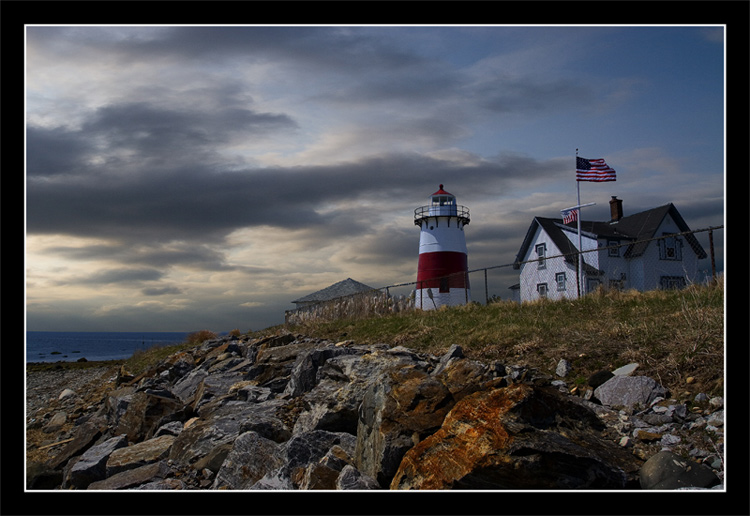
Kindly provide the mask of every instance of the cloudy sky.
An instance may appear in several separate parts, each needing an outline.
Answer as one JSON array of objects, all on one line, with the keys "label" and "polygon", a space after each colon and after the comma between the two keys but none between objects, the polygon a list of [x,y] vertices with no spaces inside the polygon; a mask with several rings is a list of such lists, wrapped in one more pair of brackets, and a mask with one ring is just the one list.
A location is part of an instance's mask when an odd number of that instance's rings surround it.
[{"label": "cloudy sky", "polygon": [[[416,280],[419,233],[412,215],[442,183],[473,215],[466,232],[470,269],[512,263],[534,215],[552,217],[576,202],[575,157],[604,158],[617,172],[616,183],[582,183],[582,202],[595,202],[583,218],[608,221],[610,195],[623,199],[625,215],[673,202],[693,230],[724,223],[724,29],[720,26],[408,26],[27,26],[26,31],[26,320],[29,330],[88,331],[172,331],[258,329],[280,323],[295,299],[349,277],[375,287]],[[491,273],[490,293],[507,298],[516,273],[508,267]],[[478,284],[473,297],[484,300],[484,289]],[[722,253],[724,232],[714,235]]]}]

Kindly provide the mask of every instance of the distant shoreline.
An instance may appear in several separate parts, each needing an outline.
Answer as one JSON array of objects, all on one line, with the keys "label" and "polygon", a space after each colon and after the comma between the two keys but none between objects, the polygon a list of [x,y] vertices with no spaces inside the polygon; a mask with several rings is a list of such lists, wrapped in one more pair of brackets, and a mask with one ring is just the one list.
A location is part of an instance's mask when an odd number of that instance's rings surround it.
[{"label": "distant shoreline", "polygon": [[55,370],[66,370],[87,369],[101,367],[110,367],[123,364],[128,359],[113,359],[115,360],[92,361],[81,362],[75,361],[38,362],[26,362],[26,372],[41,372]]}]

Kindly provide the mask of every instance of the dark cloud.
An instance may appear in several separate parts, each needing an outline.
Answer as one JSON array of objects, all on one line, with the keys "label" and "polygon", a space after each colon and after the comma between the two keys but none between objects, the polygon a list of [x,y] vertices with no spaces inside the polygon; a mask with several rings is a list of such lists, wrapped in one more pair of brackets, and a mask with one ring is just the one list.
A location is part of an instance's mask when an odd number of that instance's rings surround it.
[{"label": "dark cloud", "polygon": [[177,287],[171,286],[166,286],[164,287],[159,287],[145,288],[141,290],[141,294],[148,296],[176,295],[183,293],[183,290]]},{"label": "dark cloud", "polygon": [[83,277],[77,278],[69,278],[61,282],[64,284],[76,283],[81,284],[95,284],[102,285],[139,283],[145,281],[156,281],[162,278],[165,272],[152,268],[118,268],[94,272]]},{"label": "dark cloud", "polygon": [[[78,129],[46,130],[31,126],[27,134],[29,154],[27,191],[28,199],[27,226],[29,234],[53,233],[113,239],[123,242],[219,242],[230,232],[243,227],[317,228],[321,234],[328,228],[335,227],[332,238],[360,232],[356,207],[331,211],[335,203],[347,200],[403,199],[405,211],[427,196],[437,184],[458,177],[465,191],[481,191],[511,184],[513,178],[523,177],[525,182],[554,173],[557,164],[511,155],[468,165],[412,154],[374,156],[349,163],[300,167],[247,168],[242,162],[220,157],[215,149],[238,136],[222,126],[221,113],[207,116],[154,107],[143,102],[102,107]],[[259,115],[244,111],[238,115],[237,135],[255,131],[257,125],[274,128],[292,126],[290,119],[282,116]],[[64,147],[62,166],[52,172],[44,163],[55,163],[57,147]],[[202,257],[200,261],[220,263],[222,259]],[[46,147],[50,139],[64,144]],[[90,142],[99,142],[95,154]]]},{"label": "dark cloud", "polygon": [[27,175],[34,176],[78,175],[88,170],[88,159],[92,156],[93,150],[90,139],[83,137],[76,131],[72,131],[62,127],[52,128],[29,126],[27,130],[26,154],[27,164]]}]

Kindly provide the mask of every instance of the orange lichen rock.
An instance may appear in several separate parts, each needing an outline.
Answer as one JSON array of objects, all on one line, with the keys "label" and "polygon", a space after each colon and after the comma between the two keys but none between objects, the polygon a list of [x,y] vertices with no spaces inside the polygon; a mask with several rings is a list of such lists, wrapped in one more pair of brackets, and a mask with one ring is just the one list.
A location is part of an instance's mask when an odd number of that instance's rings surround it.
[{"label": "orange lichen rock", "polygon": [[627,471],[632,471],[638,466],[621,453],[617,446],[598,437],[602,425],[589,409],[577,403],[568,401],[553,390],[539,388],[525,384],[515,384],[508,387],[474,393],[459,401],[447,415],[441,428],[406,453],[391,484],[390,489],[534,489],[625,488],[628,482]]}]

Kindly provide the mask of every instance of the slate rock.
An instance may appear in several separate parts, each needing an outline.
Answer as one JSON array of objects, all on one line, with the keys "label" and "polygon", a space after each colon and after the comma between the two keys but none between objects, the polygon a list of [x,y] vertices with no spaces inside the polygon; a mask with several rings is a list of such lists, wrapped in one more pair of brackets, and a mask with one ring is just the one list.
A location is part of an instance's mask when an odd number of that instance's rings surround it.
[{"label": "slate rock", "polygon": [[279,444],[254,432],[244,432],[236,439],[218,471],[212,486],[213,489],[248,489],[264,477],[271,474],[281,468],[283,464],[283,454]]},{"label": "slate rock", "polygon": [[640,469],[639,476],[641,488],[647,490],[670,490],[689,487],[709,488],[720,484],[720,480],[714,472],[706,466],[681,457],[671,451],[660,451],[647,460]]},{"label": "slate rock", "polygon": [[52,469],[57,469],[63,466],[73,457],[82,454],[89,448],[93,446],[102,433],[98,426],[92,422],[88,422],[74,428],[73,440],[65,445],[56,455],[46,463]]},{"label": "slate rock", "polygon": [[78,489],[86,488],[90,483],[104,479],[107,473],[106,468],[107,461],[112,453],[116,450],[127,446],[128,442],[126,436],[121,435],[109,439],[88,449],[72,467],[69,473],[67,484]]},{"label": "slate rock", "polygon": [[667,390],[650,377],[642,376],[614,376],[594,390],[594,395],[603,405],[612,406],[621,406],[630,408],[638,406],[643,407],[647,407],[658,397],[665,397],[667,394]]},{"label": "slate rock", "polygon": [[566,359],[561,359],[558,363],[556,369],[556,375],[560,377],[565,377],[569,374],[572,369],[572,365]]},{"label": "slate rock", "polygon": [[167,457],[176,438],[171,435],[162,435],[162,436],[151,439],[126,447],[117,449],[112,452],[107,460],[106,469],[108,477],[126,470],[157,462]]},{"label": "slate rock", "polygon": [[358,469],[351,465],[345,465],[336,480],[336,489],[341,490],[374,490],[381,489],[379,484],[375,480],[368,476],[361,473]]},{"label": "slate rock", "polygon": [[140,485],[157,481],[166,477],[173,472],[165,460],[152,463],[140,466],[114,474],[103,480],[94,482],[88,485],[87,490],[118,490],[135,488]]}]

